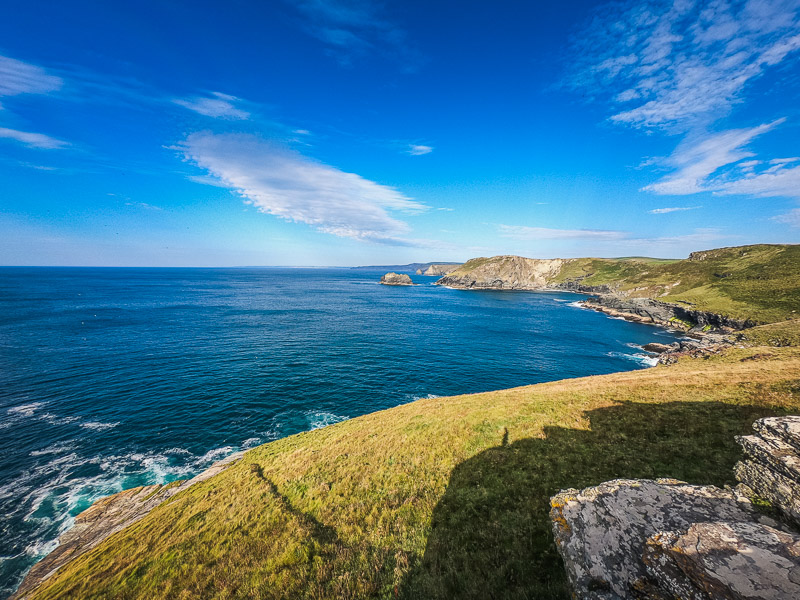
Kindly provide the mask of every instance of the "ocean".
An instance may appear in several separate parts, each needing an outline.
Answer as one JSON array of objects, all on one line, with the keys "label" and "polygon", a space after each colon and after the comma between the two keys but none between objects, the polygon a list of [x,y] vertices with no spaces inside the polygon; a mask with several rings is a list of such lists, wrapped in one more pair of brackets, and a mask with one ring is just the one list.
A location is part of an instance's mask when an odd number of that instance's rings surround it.
[{"label": "ocean", "polygon": [[670,344],[679,334],[615,319],[576,306],[577,294],[454,290],[432,285],[435,278],[412,275],[417,287],[379,286],[380,271],[333,269],[0,268],[0,598],[10,594],[27,569],[49,551],[77,514],[98,498],[131,487],[190,477],[235,451],[425,397],[480,392],[573,377],[644,368],[655,362],[639,346],[654,341]]}]

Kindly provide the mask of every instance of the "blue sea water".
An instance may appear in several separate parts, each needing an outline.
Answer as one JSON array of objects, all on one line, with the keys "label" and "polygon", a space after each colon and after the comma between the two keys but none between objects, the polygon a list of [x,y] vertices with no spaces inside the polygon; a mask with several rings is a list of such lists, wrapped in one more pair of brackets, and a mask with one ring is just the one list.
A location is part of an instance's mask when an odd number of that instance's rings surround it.
[{"label": "blue sea water", "polygon": [[420,398],[486,391],[565,378],[643,368],[653,360],[636,347],[652,341],[671,342],[678,334],[618,320],[575,306],[576,294],[452,290],[431,285],[435,278],[415,276],[416,287],[378,286],[380,272],[340,269],[167,269],[1,268],[0,273],[0,598],[12,592],[27,568],[53,548],[58,535],[95,499],[129,487],[190,477],[234,451]]}]

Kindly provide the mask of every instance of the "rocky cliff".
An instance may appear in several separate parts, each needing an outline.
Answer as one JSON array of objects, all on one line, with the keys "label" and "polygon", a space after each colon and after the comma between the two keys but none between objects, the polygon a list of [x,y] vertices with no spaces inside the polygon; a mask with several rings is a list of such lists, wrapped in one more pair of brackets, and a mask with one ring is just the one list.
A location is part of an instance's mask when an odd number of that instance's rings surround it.
[{"label": "rocky cliff", "polygon": [[411,278],[406,274],[400,274],[391,272],[381,276],[380,283],[384,285],[405,286],[413,285]]},{"label": "rocky cliff", "polygon": [[437,284],[460,289],[538,290],[562,290],[599,295],[587,306],[612,314],[659,325],[668,324],[698,331],[717,329],[735,330],[795,318],[800,314],[800,245],[755,245],[696,252],[684,260],[670,260],[635,257],[612,259],[587,258],[567,259],[533,259],[516,256],[502,256],[472,259],[439,280]]},{"label": "rocky cliff", "polygon": [[437,281],[437,285],[466,289],[499,289],[522,290],[541,290],[550,287],[554,278],[560,271],[565,261],[561,259],[533,259],[516,256],[498,256],[491,258],[483,258],[473,259],[462,265]]},{"label": "rocky cliff", "polygon": [[462,265],[459,264],[431,264],[422,274],[426,276],[439,276],[439,277],[447,275],[457,269]]},{"label": "rocky cliff", "polygon": [[[564,561],[574,599],[585,600],[614,600],[632,598],[710,600],[779,600],[800,597],[800,417],[762,418],[754,424],[755,435],[737,438],[747,457],[737,465],[734,472],[741,483],[736,489],[691,485],[673,480],[616,480],[582,490],[566,490],[551,498],[551,517],[556,544]],[[753,501],[763,504],[765,498],[784,520],[767,517]]]}]

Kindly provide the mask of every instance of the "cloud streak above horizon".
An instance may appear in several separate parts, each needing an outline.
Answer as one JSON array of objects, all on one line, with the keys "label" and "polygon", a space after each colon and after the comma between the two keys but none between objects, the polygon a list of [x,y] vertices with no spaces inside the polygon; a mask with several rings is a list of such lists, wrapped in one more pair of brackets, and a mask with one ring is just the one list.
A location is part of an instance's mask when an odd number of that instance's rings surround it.
[{"label": "cloud streak above horizon", "polygon": [[353,173],[348,173],[305,156],[292,149],[250,134],[216,134],[209,131],[190,134],[177,148],[187,160],[204,170],[223,186],[235,191],[259,210],[290,221],[308,224],[321,232],[341,237],[384,244],[409,245],[413,243],[403,237],[411,230],[408,224],[390,215],[392,211],[416,215],[429,207],[406,196],[394,188],[376,183]]},{"label": "cloud streak above horizon", "polygon": [[202,115],[214,118],[233,120],[244,120],[249,119],[250,115],[248,112],[238,108],[235,105],[240,99],[236,97],[218,92],[214,92],[208,97],[196,96],[184,99],[174,99],[173,103]]}]

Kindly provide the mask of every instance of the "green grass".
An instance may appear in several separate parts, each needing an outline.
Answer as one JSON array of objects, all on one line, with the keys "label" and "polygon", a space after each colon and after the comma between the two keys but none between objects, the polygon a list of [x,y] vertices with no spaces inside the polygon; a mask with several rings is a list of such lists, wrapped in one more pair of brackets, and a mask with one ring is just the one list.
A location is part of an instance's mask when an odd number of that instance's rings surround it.
[{"label": "green grass", "polygon": [[753,347],[640,371],[561,381],[489,393],[422,400],[260,446],[223,473],[177,494],[144,518],[66,566],[37,591],[36,598],[239,598],[568,599],[563,569],[551,538],[548,498],[563,488],[588,486],[617,477],[674,477],[695,483],[732,484],[732,466],[740,454],[733,435],[747,432],[757,417],[800,411],[800,347]]},{"label": "green grass", "polygon": [[800,320],[792,320],[760,326],[744,330],[741,334],[742,340],[751,345],[772,346],[776,347],[793,346],[800,346]]}]

